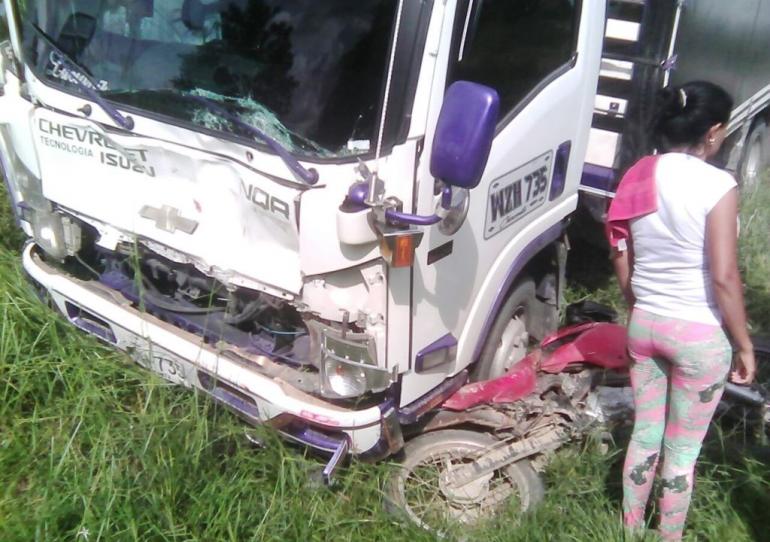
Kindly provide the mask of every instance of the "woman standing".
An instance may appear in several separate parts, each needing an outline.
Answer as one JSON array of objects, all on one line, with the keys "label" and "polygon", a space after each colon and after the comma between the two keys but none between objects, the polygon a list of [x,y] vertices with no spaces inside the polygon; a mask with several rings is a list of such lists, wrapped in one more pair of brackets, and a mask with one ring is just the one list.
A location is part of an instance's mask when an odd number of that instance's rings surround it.
[{"label": "woman standing", "polygon": [[667,87],[660,92],[658,110],[653,122],[653,134],[661,154],[643,158],[624,176],[608,214],[608,234],[613,250],[613,262],[620,285],[632,311],[629,327],[629,350],[633,363],[630,371],[636,410],[634,427],[624,466],[624,523],[630,530],[641,529],[662,446],[660,517],[659,532],[665,540],[680,540],[692,492],[695,463],[709,424],[721,396],[733,354],[727,331],[737,352],[731,380],[745,385],[753,380],[755,369],[753,347],[747,331],[742,286],[737,265],[737,188],[731,175],[705,162],[721,149],[732,107],[732,98],[721,88],[708,82],[692,82],[679,87]]}]

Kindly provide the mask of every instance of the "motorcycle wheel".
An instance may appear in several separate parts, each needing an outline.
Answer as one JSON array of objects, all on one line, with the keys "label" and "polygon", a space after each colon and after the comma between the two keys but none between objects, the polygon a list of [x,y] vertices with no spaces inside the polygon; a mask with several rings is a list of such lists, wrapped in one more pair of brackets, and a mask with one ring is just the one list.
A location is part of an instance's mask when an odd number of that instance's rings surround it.
[{"label": "motorcycle wheel", "polygon": [[471,462],[485,450],[499,441],[488,434],[466,430],[442,430],[423,435],[408,442],[404,449],[404,459],[398,471],[392,475],[387,484],[386,491],[391,510],[400,512],[413,522],[428,530],[439,533],[453,526],[470,526],[492,517],[504,506],[516,506],[521,513],[531,510],[544,497],[544,487],[541,479],[526,459],[518,461],[459,488],[447,488],[443,478],[461,465]]}]

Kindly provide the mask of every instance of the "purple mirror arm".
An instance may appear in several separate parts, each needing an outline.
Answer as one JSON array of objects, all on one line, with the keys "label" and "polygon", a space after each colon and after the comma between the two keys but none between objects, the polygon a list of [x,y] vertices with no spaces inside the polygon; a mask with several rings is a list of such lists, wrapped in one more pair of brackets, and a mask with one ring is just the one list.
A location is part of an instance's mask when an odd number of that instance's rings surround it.
[{"label": "purple mirror arm", "polygon": [[242,121],[224,108],[203,97],[194,95],[190,97],[203,106],[257,138],[266,144],[274,153],[278,155],[289,168],[294,173],[306,184],[313,186],[318,182],[319,176],[318,171],[313,168],[307,169],[290,153],[277,141],[266,133],[251,125]]},{"label": "purple mirror arm", "polygon": [[[392,223],[413,225],[420,226],[429,226],[439,222],[443,219],[436,214],[427,216],[409,214],[397,211],[394,209],[385,209],[385,218]],[[355,207],[356,211],[367,209],[369,207],[366,203],[369,192],[369,188],[367,182],[360,182],[352,185],[349,189],[346,200]],[[449,188],[449,201],[451,204],[451,188]],[[442,195],[442,202],[446,199],[447,195]]]},{"label": "purple mirror arm", "polygon": [[416,215],[400,212],[388,208],[385,213],[387,219],[390,221],[403,224],[422,226],[427,226],[435,224],[443,220],[437,215],[430,215],[428,216]]}]

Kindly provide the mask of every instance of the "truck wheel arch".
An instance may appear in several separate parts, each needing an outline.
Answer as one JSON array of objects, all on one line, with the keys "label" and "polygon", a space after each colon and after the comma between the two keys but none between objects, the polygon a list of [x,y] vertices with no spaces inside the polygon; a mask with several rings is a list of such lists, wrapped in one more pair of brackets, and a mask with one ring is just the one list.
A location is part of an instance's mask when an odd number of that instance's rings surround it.
[{"label": "truck wheel arch", "polygon": [[471,372],[471,380],[476,381],[482,381],[498,377],[505,373],[512,365],[524,357],[529,341],[529,331],[536,301],[536,283],[530,276],[526,275],[519,278],[512,288],[504,303],[498,312],[484,344],[480,355]]},{"label": "truck wheel arch", "polygon": [[[557,236],[544,246],[530,258],[519,265],[513,262],[505,286],[505,292],[493,305],[479,336],[474,355],[471,377],[475,380],[490,378],[501,375],[505,370],[501,365],[500,355],[497,351],[503,344],[517,339],[508,336],[516,331],[508,327],[514,318],[518,318],[524,325],[527,338],[541,339],[546,333],[554,330],[558,322],[558,308],[564,273],[559,247],[560,243]],[[509,361],[503,365],[510,365]]]}]

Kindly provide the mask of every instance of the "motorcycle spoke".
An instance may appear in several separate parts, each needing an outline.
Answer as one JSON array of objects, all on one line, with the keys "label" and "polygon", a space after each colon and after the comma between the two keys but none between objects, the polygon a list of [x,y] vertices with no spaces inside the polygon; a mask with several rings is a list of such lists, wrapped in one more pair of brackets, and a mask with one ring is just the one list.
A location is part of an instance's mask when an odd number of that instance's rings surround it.
[{"label": "motorcycle spoke", "polygon": [[472,523],[489,514],[514,493],[514,484],[504,475],[498,474],[488,482],[488,487],[480,489],[483,493],[479,495],[478,500],[463,502],[457,498],[453,498],[442,489],[442,482],[450,473],[473,458],[465,456],[453,457],[451,453],[440,453],[429,458],[409,475],[403,482],[403,490],[411,512],[422,522],[426,524],[444,523],[451,521],[463,524]]}]

